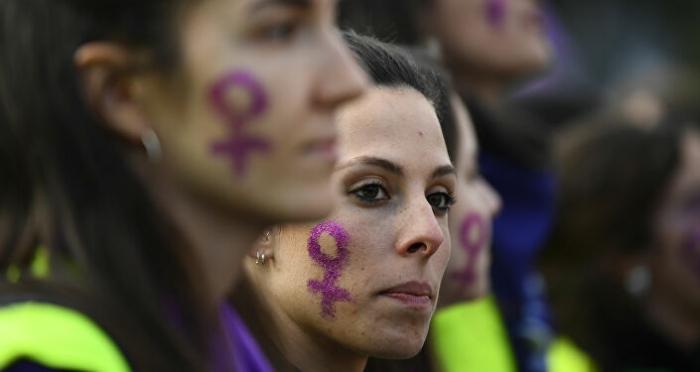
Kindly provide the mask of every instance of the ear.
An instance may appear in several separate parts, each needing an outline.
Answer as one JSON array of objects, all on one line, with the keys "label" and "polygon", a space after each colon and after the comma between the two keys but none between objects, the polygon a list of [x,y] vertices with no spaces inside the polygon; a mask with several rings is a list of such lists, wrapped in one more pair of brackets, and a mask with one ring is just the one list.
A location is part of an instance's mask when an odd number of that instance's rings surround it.
[{"label": "ear", "polygon": [[139,66],[143,66],[145,61],[145,54],[119,44],[110,42],[91,42],[81,46],[74,55],[74,62],[81,78],[84,95],[93,112],[98,116],[109,129],[129,143],[134,144],[139,144],[143,133],[150,127],[141,105],[144,95],[140,77],[145,74],[138,74]]},{"label": "ear", "polygon": [[262,254],[265,254],[265,259],[266,263],[269,260],[274,259],[276,249],[275,249],[279,239],[279,227],[274,226],[267,229],[258,239],[254,245],[253,249],[249,251],[248,255],[249,257],[257,260],[262,257]]}]

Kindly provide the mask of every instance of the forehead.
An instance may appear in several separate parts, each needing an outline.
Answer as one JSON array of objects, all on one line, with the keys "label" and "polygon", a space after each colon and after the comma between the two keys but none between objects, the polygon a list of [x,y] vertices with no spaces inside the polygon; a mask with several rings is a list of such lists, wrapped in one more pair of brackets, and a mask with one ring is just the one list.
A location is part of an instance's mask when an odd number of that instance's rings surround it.
[{"label": "forehead", "polygon": [[338,121],[341,155],[342,160],[359,156],[381,156],[388,159],[420,158],[449,164],[449,159],[436,112],[432,105],[423,95],[411,88],[394,88],[378,87],[372,89],[358,100],[340,110]]}]

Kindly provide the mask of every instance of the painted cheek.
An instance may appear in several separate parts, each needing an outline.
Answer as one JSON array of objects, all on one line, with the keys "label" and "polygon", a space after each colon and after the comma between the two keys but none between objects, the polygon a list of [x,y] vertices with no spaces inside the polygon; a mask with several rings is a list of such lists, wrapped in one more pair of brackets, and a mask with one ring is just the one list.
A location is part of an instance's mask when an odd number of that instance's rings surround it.
[{"label": "painted cheek", "polygon": [[[335,303],[339,301],[352,301],[348,290],[338,287],[335,283],[340,276],[340,272],[348,261],[348,253],[347,246],[349,238],[348,234],[340,224],[333,221],[325,221],[318,224],[311,229],[310,235],[308,241],[308,252],[311,258],[325,269],[323,281],[313,280],[309,280],[307,284],[308,290],[313,294],[321,294],[321,313],[323,317],[335,318]],[[323,231],[335,238],[337,251],[336,257],[331,258],[322,252],[318,242]]]},{"label": "painted cheek", "polygon": [[[255,118],[261,115],[267,107],[267,97],[261,84],[246,70],[236,70],[223,77],[213,84],[209,90],[209,100],[213,107],[229,127],[230,131],[228,140],[214,142],[210,147],[213,154],[226,156],[231,159],[234,174],[238,177],[244,176],[246,172],[247,159],[252,151],[263,152],[269,152],[272,146],[268,141],[262,138],[246,135],[243,130]],[[238,107],[229,102],[228,97],[235,90],[247,95],[249,103],[244,107]]]},{"label": "painted cheek", "polygon": [[480,252],[484,250],[490,232],[489,227],[482,217],[476,213],[470,213],[465,219],[460,230],[460,239],[461,247],[467,252],[467,262],[465,268],[458,272],[452,274],[452,279],[459,281],[465,287],[474,282],[477,260]]},{"label": "painted cheek", "polygon": [[493,28],[502,28],[505,17],[506,5],[506,0],[486,0],[486,16],[489,23]]}]

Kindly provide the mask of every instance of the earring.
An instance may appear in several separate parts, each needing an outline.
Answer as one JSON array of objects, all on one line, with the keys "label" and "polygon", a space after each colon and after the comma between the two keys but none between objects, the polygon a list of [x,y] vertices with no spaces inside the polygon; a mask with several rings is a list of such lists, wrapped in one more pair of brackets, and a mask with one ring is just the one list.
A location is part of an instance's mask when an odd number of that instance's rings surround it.
[{"label": "earring", "polygon": [[141,137],[141,141],[146,151],[148,158],[152,161],[156,161],[160,159],[162,152],[161,144],[157,135],[150,127],[142,132]]},{"label": "earring", "polygon": [[648,268],[644,265],[639,265],[634,268],[627,274],[626,281],[626,288],[629,293],[635,297],[639,297],[645,294],[648,290],[650,286],[651,282],[651,274]]},{"label": "earring", "polygon": [[[255,264],[258,265],[260,264],[260,252],[258,251],[256,251],[256,259]],[[264,253],[263,256],[264,258]]]},{"label": "earring", "polygon": [[262,253],[262,258],[261,265],[264,266],[265,264],[265,253]]}]

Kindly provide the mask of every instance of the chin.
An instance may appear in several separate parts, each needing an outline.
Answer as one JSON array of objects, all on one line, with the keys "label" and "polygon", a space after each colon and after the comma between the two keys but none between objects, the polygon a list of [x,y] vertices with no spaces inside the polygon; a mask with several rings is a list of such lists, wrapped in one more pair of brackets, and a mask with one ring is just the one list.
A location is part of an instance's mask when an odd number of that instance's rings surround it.
[{"label": "chin", "polygon": [[488,294],[490,290],[490,283],[486,280],[480,280],[472,283],[469,287],[465,288],[464,295],[464,300],[469,301],[480,299]]},{"label": "chin", "polygon": [[427,336],[428,326],[418,329],[398,331],[398,328],[393,329],[391,335],[374,335],[371,340],[371,344],[366,350],[365,354],[384,359],[406,359],[411,358],[418,354],[423,347]]},{"label": "chin", "polygon": [[419,353],[423,346],[424,342],[419,343],[412,343],[408,344],[404,343],[396,343],[389,345],[383,345],[382,349],[368,354],[374,357],[384,359],[408,359],[413,357]]}]

